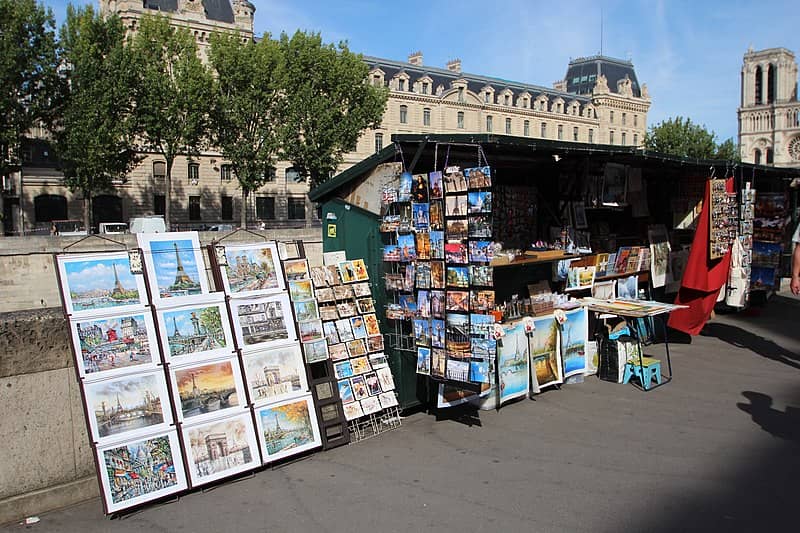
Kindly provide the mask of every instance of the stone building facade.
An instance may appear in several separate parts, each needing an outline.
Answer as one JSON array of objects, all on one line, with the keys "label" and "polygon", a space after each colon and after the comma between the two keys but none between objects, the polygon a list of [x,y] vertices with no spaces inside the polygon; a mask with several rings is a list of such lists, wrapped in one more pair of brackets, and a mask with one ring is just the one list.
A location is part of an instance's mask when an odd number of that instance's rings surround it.
[{"label": "stone building facade", "polygon": [[784,167],[800,167],[800,102],[798,98],[798,66],[794,54],[786,48],[772,48],[754,52],[751,47],[744,56],[741,72],[741,102],[738,111],[738,139],[742,161],[751,163],[772,165]]},{"label": "stone building facade", "polygon": [[[341,171],[389,144],[394,133],[453,133],[476,132],[554,139],[576,142],[635,146],[643,143],[650,101],[646,86],[640,86],[631,62],[600,56],[570,60],[566,76],[551,88],[461,72],[461,60],[450,61],[444,69],[423,65],[423,53],[414,53],[404,62],[364,56],[370,68],[368,83],[389,87],[389,98],[381,126],[364,132],[354,151],[345,155]],[[212,148],[193,160],[178,156],[172,172],[172,226],[179,229],[197,229],[224,224],[236,225],[243,207],[240,187],[227,162]],[[61,183],[61,174],[43,132],[34,132],[24,149],[22,178],[10,184],[6,202],[6,233],[19,234],[20,230],[46,232],[52,219],[81,219],[83,202],[80,193],[71,193]],[[211,33],[221,30],[239,32],[244,39],[254,38],[254,6],[249,0],[99,0],[103,13],[117,13],[132,32],[144,13],[167,14],[175,25],[189,28],[197,40],[201,54],[205,59]],[[93,197],[93,223],[126,221],[135,216],[164,213],[165,161],[157,154],[146,154],[142,162],[112,190]],[[280,162],[273,179],[247,199],[248,221],[269,227],[299,227],[319,224],[315,208],[307,198],[308,186],[288,162]]]}]

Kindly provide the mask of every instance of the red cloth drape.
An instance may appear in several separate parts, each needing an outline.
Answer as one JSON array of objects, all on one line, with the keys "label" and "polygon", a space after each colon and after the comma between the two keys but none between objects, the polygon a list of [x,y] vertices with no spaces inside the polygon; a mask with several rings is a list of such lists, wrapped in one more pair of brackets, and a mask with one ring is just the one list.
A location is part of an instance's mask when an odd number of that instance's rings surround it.
[{"label": "red cloth drape", "polygon": [[[710,214],[710,181],[706,182],[704,200],[683,278],[675,303],[690,306],[685,309],[677,309],[671,313],[668,324],[672,328],[693,335],[697,335],[709,319],[717,300],[721,288],[727,282],[731,258],[730,251],[722,258],[711,261],[709,258]],[[729,192],[733,192],[733,178],[726,180],[726,187]]]}]

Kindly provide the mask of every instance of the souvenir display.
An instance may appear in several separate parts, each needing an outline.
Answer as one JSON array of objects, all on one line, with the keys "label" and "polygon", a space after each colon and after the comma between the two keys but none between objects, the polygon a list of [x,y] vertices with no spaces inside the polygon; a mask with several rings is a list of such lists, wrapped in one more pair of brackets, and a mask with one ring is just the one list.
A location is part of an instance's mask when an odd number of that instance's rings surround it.
[{"label": "souvenir display", "polygon": [[736,193],[727,191],[727,179],[710,179],[709,232],[709,255],[712,260],[721,258],[727,254],[733,241],[736,237],[739,219],[738,206],[736,200]]}]

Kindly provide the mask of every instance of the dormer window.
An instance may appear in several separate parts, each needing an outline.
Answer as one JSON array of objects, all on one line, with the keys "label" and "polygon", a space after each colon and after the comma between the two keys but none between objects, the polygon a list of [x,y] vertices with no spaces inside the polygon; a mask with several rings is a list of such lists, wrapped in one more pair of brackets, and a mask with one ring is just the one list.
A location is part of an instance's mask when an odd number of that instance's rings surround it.
[{"label": "dormer window", "polygon": [[405,91],[405,79],[400,78],[398,81],[398,90],[401,91]]},{"label": "dormer window", "polygon": [[464,103],[465,101],[465,94],[464,87],[458,87],[458,102],[460,103]]},{"label": "dormer window", "polygon": [[423,82],[422,85],[422,94],[425,95],[429,94],[429,85],[427,82]]},{"label": "dormer window", "polygon": [[486,103],[490,103],[490,94],[487,90],[484,94],[484,102]]},{"label": "dormer window", "polygon": [[510,96],[509,94],[505,94],[504,97],[504,105],[508,106],[509,104],[510,106]]}]

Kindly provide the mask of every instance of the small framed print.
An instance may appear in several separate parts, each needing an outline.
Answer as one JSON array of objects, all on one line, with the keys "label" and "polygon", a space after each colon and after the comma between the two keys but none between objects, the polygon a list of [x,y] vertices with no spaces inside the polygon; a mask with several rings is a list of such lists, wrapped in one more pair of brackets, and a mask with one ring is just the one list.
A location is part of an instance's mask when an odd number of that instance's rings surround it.
[{"label": "small framed print", "polygon": [[278,248],[279,256],[281,260],[297,259],[300,258],[300,251],[298,243],[295,241],[288,242],[278,242]]},{"label": "small framed print", "polygon": [[352,285],[352,287],[355,297],[359,298],[363,297],[367,297],[371,296],[371,288],[369,282],[360,282]]},{"label": "small framed print", "polygon": [[316,300],[306,300],[304,301],[298,301],[294,302],[295,317],[298,322],[308,321],[320,318],[319,312]]},{"label": "small framed print", "polygon": [[337,403],[331,403],[320,407],[320,417],[323,423],[333,422],[340,418],[339,408]]},{"label": "small framed print", "polygon": [[379,401],[382,408],[385,409],[396,406],[398,405],[398,401],[396,396],[394,392],[390,391],[391,392],[384,392],[378,396]]},{"label": "small framed print", "polygon": [[255,415],[263,458],[266,463],[297,454],[321,446],[321,438],[311,395],[301,398],[287,400],[283,402],[262,407],[255,411]]},{"label": "small framed print", "polygon": [[379,412],[382,410],[380,403],[377,397],[370,397],[364,399],[360,401],[364,414],[367,415]]},{"label": "small framed print", "polygon": [[303,356],[299,345],[295,344],[248,354],[242,357],[249,396],[255,406],[262,405],[305,394],[308,390],[308,385]]},{"label": "small framed print", "polygon": [[[188,486],[177,432],[173,430],[125,442],[97,447],[96,454],[105,511],[109,514],[140,505],[187,489]],[[159,465],[158,470],[154,472],[153,465]],[[116,475],[124,471],[126,475]],[[141,480],[148,480],[147,484]]]},{"label": "small framed print", "polygon": [[369,391],[366,384],[365,377],[361,375],[357,375],[350,379],[354,395],[356,400],[361,400],[370,396]]},{"label": "small framed print", "polygon": [[336,300],[340,301],[343,300],[350,300],[354,298],[354,291],[353,286],[347,285],[339,285],[333,287],[333,292]]},{"label": "small framed print", "polygon": [[364,297],[366,298],[361,298],[356,301],[359,313],[364,314],[371,313],[375,313],[374,300],[370,297]]},{"label": "small framed print", "polygon": [[384,393],[395,389],[395,385],[391,371],[386,365],[385,367],[377,368],[376,370],[376,374],[380,384],[381,389]]},{"label": "small framed print", "polygon": [[355,276],[356,281],[363,282],[369,279],[367,269],[365,263],[363,259],[356,259],[352,261],[352,265],[354,270]]},{"label": "small framed print", "polygon": [[354,316],[359,313],[357,313],[357,308],[355,302],[351,300],[347,300],[336,304],[338,315],[344,318]]},{"label": "small framed print", "polygon": [[351,358],[366,355],[367,353],[366,345],[364,339],[357,339],[350,341],[346,342],[349,354]]},{"label": "small framed print", "polygon": [[126,251],[101,253],[58,255],[56,260],[61,288],[62,297],[67,314],[72,318],[92,316],[113,313],[130,312],[144,309],[148,300],[144,276],[132,274],[129,256]]},{"label": "small framed print", "polygon": [[341,342],[340,344],[330,345],[328,349],[329,351],[329,355],[331,360],[336,361],[344,360],[350,358],[345,344]]},{"label": "small framed print", "polygon": [[169,365],[169,372],[172,385],[172,390],[178,421],[183,422],[194,423],[211,418],[217,418],[246,408],[246,397],[238,358],[233,357],[226,360],[207,362],[182,366]]},{"label": "small framed print", "polygon": [[251,416],[247,413],[235,417],[210,421],[197,425],[183,426],[182,429],[189,467],[189,476],[193,486],[198,486],[242,472],[259,466],[258,446]]},{"label": "small framed print", "polygon": [[351,326],[353,333],[354,337],[357,339],[365,339],[368,335],[365,323],[364,317],[360,316],[355,316],[350,319]]},{"label": "small framed print", "polygon": [[370,396],[377,396],[382,392],[380,383],[376,372],[372,371],[364,375],[364,376],[369,393]]},{"label": "small framed print", "polygon": [[339,274],[343,283],[347,284],[357,281],[354,267],[352,261],[343,261],[338,263]]},{"label": "small framed print", "polygon": [[318,302],[322,303],[335,301],[335,295],[332,288],[320,288],[316,290],[316,295]]},{"label": "small framed print", "polygon": [[312,342],[304,343],[303,346],[306,362],[310,364],[322,361],[327,360],[329,356],[328,352],[327,343],[324,339]]},{"label": "small framed print", "polygon": [[343,404],[347,404],[353,402],[355,399],[354,392],[351,383],[349,379],[345,379],[337,382],[338,386],[339,394],[341,400]]},{"label": "small framed print", "polygon": [[363,374],[372,370],[367,356],[361,356],[359,357],[355,357],[350,360],[353,370],[354,374]]},{"label": "small framed print", "polygon": [[348,378],[352,377],[354,374],[352,366],[349,360],[345,360],[338,362],[334,363],[334,373],[337,379],[342,380],[340,379]]},{"label": "small framed print", "polygon": [[251,299],[230,299],[230,305],[234,328],[239,346],[243,352],[263,349],[279,345],[293,342],[297,340],[291,309],[291,304],[286,293],[278,294]]},{"label": "small framed print", "polygon": [[336,326],[334,322],[323,322],[323,329],[326,341],[330,345],[337,344],[341,342]]},{"label": "small framed print", "polygon": [[370,363],[373,369],[377,369],[385,367],[388,367],[388,359],[384,353],[377,353],[371,354],[369,356]]},{"label": "small framed print", "polygon": [[353,402],[349,403],[343,405],[343,409],[345,417],[347,421],[355,420],[364,416],[364,413],[359,402],[354,400]]},{"label": "small framed print", "polygon": [[[162,345],[165,349],[164,357],[167,362],[178,364],[227,356],[234,352],[233,335],[230,328],[230,322],[227,318],[227,310],[224,301],[204,304],[189,305],[168,309],[159,309],[156,314]],[[236,317],[233,324],[237,324]]]},{"label": "small framed print", "polygon": [[469,291],[446,291],[446,311],[469,312]]},{"label": "small framed print", "polygon": [[315,389],[317,396],[317,400],[322,401],[327,400],[333,398],[333,388],[331,382],[324,382],[318,383],[315,385]]},{"label": "small framed print", "polygon": [[306,343],[324,339],[325,337],[321,320],[310,320],[312,321],[298,322],[298,326],[301,342]]},{"label": "small framed print", "polygon": [[137,240],[144,253],[144,260],[151,288],[151,302],[155,305],[179,305],[193,300],[188,297],[209,294],[209,283],[197,232],[184,232],[154,233],[137,233]]},{"label": "small framed print", "polygon": [[232,244],[224,247],[224,251],[227,265],[220,268],[224,288],[226,293],[232,296],[253,296],[278,292],[285,289],[283,272],[278,255],[277,246],[274,241],[266,242],[242,244]]},{"label": "small framed print", "polygon": [[352,330],[351,323],[348,319],[344,318],[336,321],[335,323],[337,331],[339,335],[340,340],[343,342],[351,341],[355,338]]},{"label": "small framed print", "polygon": [[305,280],[291,281],[288,283],[290,296],[293,301],[306,300],[314,299],[314,292],[312,288],[312,284],[310,279]]},{"label": "small framed print", "polygon": [[367,337],[367,347],[369,352],[382,352],[384,349],[384,341],[382,335],[375,335]]},{"label": "small framed print", "polygon": [[293,260],[288,260],[283,263],[285,273],[287,281],[297,281],[309,279],[309,270],[307,261],[304,259],[297,259]]},{"label": "small framed print", "polygon": [[323,305],[318,307],[319,315],[322,320],[337,320],[339,317],[336,305]]}]

